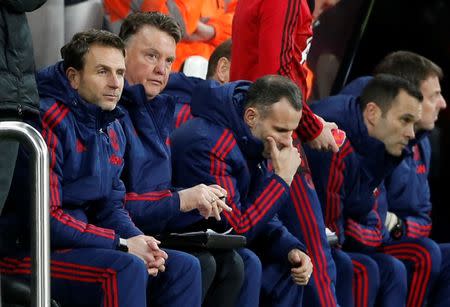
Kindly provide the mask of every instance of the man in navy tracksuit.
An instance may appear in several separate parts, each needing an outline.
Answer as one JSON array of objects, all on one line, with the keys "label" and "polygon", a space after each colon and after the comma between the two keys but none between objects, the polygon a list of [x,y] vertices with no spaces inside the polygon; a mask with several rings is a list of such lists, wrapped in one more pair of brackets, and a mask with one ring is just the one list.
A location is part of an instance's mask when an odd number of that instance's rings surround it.
[{"label": "man in navy tracksuit", "polygon": [[[384,185],[385,189],[380,197],[379,206],[379,211],[382,221],[385,226],[384,232],[389,240],[401,240],[405,238],[427,238],[431,231],[431,221],[430,214],[431,210],[430,193],[428,182],[431,154],[431,149],[428,134],[434,127],[440,110],[446,108],[446,103],[441,93],[440,80],[443,76],[442,69],[427,58],[408,51],[397,51],[386,56],[377,66],[375,70],[376,73],[388,73],[400,76],[410,81],[420,88],[423,97],[421,118],[416,125],[416,139],[410,142],[403,160],[385,180]],[[440,244],[439,247],[442,254],[441,271],[429,298],[429,302],[434,306],[450,306],[450,299],[448,295],[450,291],[450,244]],[[364,88],[370,77],[357,79],[346,91],[356,94]]]},{"label": "man in navy tracksuit", "polygon": [[[266,76],[251,84],[245,81],[226,84],[222,86],[215,81],[207,81],[200,84],[194,90],[191,107],[194,118],[183,125],[172,134],[171,141],[174,180],[178,185],[191,186],[200,182],[215,183],[224,187],[228,192],[226,201],[234,210],[222,212],[223,220],[215,223],[208,223],[208,227],[221,231],[232,228],[235,233],[246,235],[249,245],[259,256],[263,264],[261,304],[288,306],[298,305],[301,301],[302,287],[297,286],[307,284],[312,270],[311,260],[302,250],[303,246],[296,238],[292,236],[276,217],[276,213],[284,206],[289,205],[289,187],[300,161],[298,152],[292,145],[292,132],[296,127],[301,115],[301,95],[298,88],[289,80],[280,76]],[[274,172],[267,170],[267,158],[271,158]]]},{"label": "man in navy tracksuit", "polygon": [[[164,89],[163,93],[175,97],[176,101],[175,111],[173,121],[173,129],[176,129],[188,120],[192,118],[190,105],[193,92],[195,87],[201,82],[205,82],[203,79],[187,76],[183,73],[172,73],[169,77],[167,85]],[[235,306],[245,306],[249,307],[254,306],[259,306],[259,300],[261,284],[262,267],[258,256],[246,247],[238,250],[239,255],[241,256],[244,262],[245,278],[237,301]],[[229,82],[230,63],[231,53],[231,40],[227,40],[218,46],[211,55],[208,64],[207,79],[215,80],[222,84]]]},{"label": "man in navy tracksuit", "polygon": [[[336,276],[335,266],[325,232],[325,227],[320,203],[314,188],[306,160],[302,158],[302,165],[296,175],[290,189],[292,205],[283,207],[279,212],[279,218],[292,234],[304,242],[314,266],[319,269],[313,271],[313,277],[305,288],[304,297],[309,306],[336,306],[336,301],[334,287]],[[192,117],[190,109],[191,98],[196,85],[204,80],[193,77],[188,77],[181,73],[171,74],[167,87],[163,91],[178,98],[174,119],[174,128],[178,127]],[[229,82],[229,75],[231,63],[231,39],[218,46],[211,56],[208,65],[207,79],[213,79],[222,84]],[[345,292],[350,288],[345,286],[337,292],[339,303],[344,306],[349,306],[349,302],[342,300],[338,293]],[[345,276],[347,270],[351,276],[352,268],[338,272],[340,277]],[[296,147],[301,150],[301,146]]]},{"label": "man in navy tracksuit", "polygon": [[[40,71],[37,77],[39,93],[41,98],[41,131],[49,149],[50,159],[50,182],[51,256],[52,296],[64,306],[98,305],[107,306],[145,306],[149,304],[161,306],[172,306],[177,305],[200,306],[200,267],[196,258],[180,252],[162,251],[153,237],[145,236],[133,223],[123,207],[125,188],[120,178],[125,148],[125,136],[117,119],[124,114],[116,106],[123,88],[125,68],[125,51],[123,42],[115,35],[105,31],[92,30],[76,34],[71,41],[60,50],[64,61]],[[29,210],[19,198],[25,193],[16,191],[17,199],[2,217],[0,227],[11,234],[10,254],[0,260],[1,274],[29,275],[30,259],[26,248],[20,243],[28,238],[27,220],[23,213]]]},{"label": "man in navy tracksuit", "polygon": [[[386,289],[386,272],[382,273],[388,266],[379,261],[377,252],[393,256],[403,261],[408,271],[410,289],[407,299],[407,306],[419,306],[423,303],[425,289],[432,283],[440,261],[439,255],[434,258],[433,245],[426,241],[412,240],[401,244],[383,241],[382,222],[377,211],[378,204],[377,197],[379,193],[376,189],[384,179],[401,160],[402,150],[414,136],[414,123],[419,119],[421,94],[417,89],[399,77],[380,75],[369,82],[360,98],[349,96],[336,96],[319,103],[314,109],[327,118],[336,118],[341,126],[346,132],[351,144],[344,146],[346,157],[328,157],[330,166],[319,178],[325,194],[328,214],[336,214],[334,205],[340,197],[351,204],[344,206],[343,215],[345,219],[345,238],[344,247],[349,250],[368,253],[379,263],[381,282],[379,298],[382,304],[403,304],[398,296],[393,294],[394,288]],[[402,274],[394,274],[387,279],[392,282]],[[396,270],[402,270],[398,264],[393,264]],[[393,303],[392,297],[397,298],[399,303]],[[404,282],[398,280],[398,288]],[[325,161],[322,156],[320,163]]]},{"label": "man in navy tracksuit", "polygon": [[[126,114],[121,120],[127,140],[123,178],[127,190],[126,207],[135,223],[147,234],[153,235],[184,230],[193,223],[211,217],[220,218],[220,211],[230,209],[219,197],[226,195],[226,191],[217,185],[209,186],[202,184],[186,189],[175,189],[171,181],[171,163],[168,137],[171,130],[175,103],[175,98],[159,94],[165,87],[175,55],[176,43],[181,39],[181,31],[174,18],[154,12],[130,14],[123,22],[120,34],[126,45],[127,55],[126,62],[127,72],[126,77],[127,81],[121,103]],[[244,276],[244,265],[240,256],[233,250],[225,251],[189,251],[199,257],[202,270],[203,305],[208,306],[233,306],[239,294]]]}]

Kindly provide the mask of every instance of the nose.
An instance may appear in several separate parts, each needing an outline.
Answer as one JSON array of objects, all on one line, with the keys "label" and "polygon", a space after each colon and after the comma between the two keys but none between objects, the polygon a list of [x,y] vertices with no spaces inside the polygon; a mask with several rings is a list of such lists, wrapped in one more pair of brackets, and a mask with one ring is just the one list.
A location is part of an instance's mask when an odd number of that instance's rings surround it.
[{"label": "nose", "polygon": [[121,77],[114,73],[110,75],[109,82],[108,82],[110,87],[116,89],[120,87],[121,81]]},{"label": "nose", "polygon": [[159,74],[164,75],[166,72],[166,64],[164,60],[165,59],[162,59],[158,60],[155,66],[155,72]]},{"label": "nose", "polygon": [[407,138],[409,139],[413,139],[415,138],[414,125],[411,124],[410,126],[409,124],[406,130],[406,134],[405,132]]},{"label": "nose", "polygon": [[447,106],[446,102],[443,96],[441,95],[440,99],[439,108],[441,109],[445,109]]},{"label": "nose", "polygon": [[288,132],[290,133],[285,133],[280,136],[279,141],[282,146],[283,144],[283,147],[287,147],[291,145],[293,140],[292,137],[292,132]]}]

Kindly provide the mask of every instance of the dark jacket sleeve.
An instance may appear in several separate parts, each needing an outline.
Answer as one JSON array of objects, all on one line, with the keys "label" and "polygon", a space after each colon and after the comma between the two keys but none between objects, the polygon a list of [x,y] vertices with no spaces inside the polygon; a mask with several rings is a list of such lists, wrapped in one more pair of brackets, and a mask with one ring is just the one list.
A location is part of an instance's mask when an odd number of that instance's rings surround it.
[{"label": "dark jacket sleeve", "polygon": [[0,0],[0,4],[5,6],[10,10],[16,13],[22,13],[34,11],[44,4],[47,0]]},{"label": "dark jacket sleeve", "polygon": [[142,231],[137,228],[132,221],[128,213],[124,208],[123,204],[125,192],[125,188],[123,182],[117,176],[113,182],[113,186],[111,194],[109,198],[103,202],[103,205],[96,216],[99,226],[116,230],[116,233],[122,238],[130,238],[142,234]]},{"label": "dark jacket sleeve", "polygon": [[430,215],[432,207],[430,199],[430,190],[428,180],[430,162],[431,150],[428,138],[419,142],[420,147],[416,147],[417,151],[422,153],[415,160],[412,154],[406,157],[390,176],[385,180],[386,192],[386,200],[388,210],[396,214],[398,218],[402,219],[404,223],[404,236],[412,238],[420,238],[429,236],[432,228],[432,223]]},{"label": "dark jacket sleeve", "polygon": [[[217,184],[226,189],[228,193],[226,203],[232,208],[231,212],[222,211],[222,216],[225,217],[227,223],[233,228],[236,233],[244,235],[251,241],[256,236],[258,236],[265,224],[272,219],[281,206],[286,205],[289,197],[289,187],[282,178],[275,174],[268,176],[256,187],[252,190],[248,191],[247,195],[241,195],[239,191],[240,179],[236,172],[236,163],[240,162],[229,156],[234,147],[238,152],[236,143],[230,132],[225,131],[224,134],[229,133],[224,139],[230,139],[223,151],[210,140],[203,139],[187,146],[191,147],[185,151],[187,153],[182,162],[188,170],[191,179],[185,178],[185,184],[190,181],[188,186],[192,186],[199,183],[210,184]],[[240,157],[244,163],[243,157]]]},{"label": "dark jacket sleeve", "polygon": [[64,121],[54,128],[48,117],[43,117],[43,135],[49,149],[50,169],[50,224],[52,243],[53,246],[61,248],[78,248],[87,247],[110,248],[116,248],[118,237],[114,230],[100,227],[87,223],[78,216],[73,215],[63,207],[62,198],[63,200],[63,192],[61,184],[62,178],[62,170],[64,163],[64,152],[65,134]]},{"label": "dark jacket sleeve", "polygon": [[287,257],[289,252],[294,249],[298,249],[306,253],[306,248],[300,241],[291,234],[278,218],[276,215],[262,227],[262,234],[249,245],[260,253],[259,254],[281,263],[288,263],[288,259]]},{"label": "dark jacket sleeve", "polygon": [[345,173],[344,175],[346,179],[344,191],[345,195],[345,201],[343,214],[345,221],[345,248],[349,250],[358,251],[372,251],[382,244],[383,238],[382,232],[383,226],[378,210],[378,205],[375,194],[377,192],[372,190],[369,181],[370,176],[366,174],[364,168],[361,167],[361,159],[357,153],[353,152],[344,160],[345,164]]},{"label": "dark jacket sleeve", "polygon": [[147,234],[158,234],[164,232],[168,227],[171,220],[181,214],[180,209],[180,201],[178,192],[173,192],[169,190],[161,190],[159,191],[151,191],[143,193],[128,192],[126,196],[126,200],[125,204],[127,209],[132,217],[134,222]]}]

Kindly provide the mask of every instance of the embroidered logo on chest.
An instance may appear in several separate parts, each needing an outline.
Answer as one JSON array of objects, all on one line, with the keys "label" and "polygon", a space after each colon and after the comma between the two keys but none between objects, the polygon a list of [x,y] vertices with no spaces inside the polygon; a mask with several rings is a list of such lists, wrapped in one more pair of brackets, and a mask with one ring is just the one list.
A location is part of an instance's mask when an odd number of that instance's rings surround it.
[{"label": "embroidered logo on chest", "polygon": [[76,141],[76,150],[79,154],[80,153],[87,151],[87,149],[83,143],[78,139]]}]

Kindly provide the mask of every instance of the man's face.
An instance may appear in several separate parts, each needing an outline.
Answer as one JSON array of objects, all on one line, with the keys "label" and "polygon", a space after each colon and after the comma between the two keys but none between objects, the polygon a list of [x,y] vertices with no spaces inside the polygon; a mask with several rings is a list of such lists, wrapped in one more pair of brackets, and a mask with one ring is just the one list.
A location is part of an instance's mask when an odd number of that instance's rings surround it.
[{"label": "man's face", "polygon": [[340,0],[315,0],[315,5],[313,13],[313,19],[316,20],[323,12],[332,7],[336,5]]},{"label": "man's face", "polygon": [[426,80],[422,82],[420,86],[421,92],[423,96],[422,109],[422,116],[416,125],[416,130],[431,130],[435,127],[435,122],[437,121],[440,110],[446,108],[446,103],[441,93],[441,89],[439,79],[437,76],[429,76]]},{"label": "man's face", "polygon": [[414,130],[414,126],[421,116],[421,103],[415,98],[406,93],[405,91],[401,90],[393,102],[390,109],[384,114],[378,116],[374,123],[372,136],[384,143],[387,152],[394,156],[400,156],[403,150],[410,140],[415,137]]},{"label": "man's face", "polygon": [[127,43],[127,51],[126,62],[127,72],[126,79],[131,85],[138,84],[142,84],[145,89],[147,97],[151,99],[160,94],[167,84],[172,65],[175,59],[176,43],[172,36],[151,26],[144,25],[137,33],[131,37]]},{"label": "man's face", "polygon": [[98,105],[101,109],[110,111],[115,108],[120,98],[124,85],[125,63],[124,56],[121,50],[108,46],[92,45],[89,49],[84,58],[84,66],[80,71],[73,68],[67,69],[67,74],[72,87],[77,90],[80,96],[86,101],[93,104]]},{"label": "man's face", "polygon": [[292,131],[297,128],[299,122],[303,111],[298,111],[294,109],[286,98],[281,98],[279,102],[275,103],[267,110],[262,114],[258,109],[254,109],[255,113],[254,117],[250,120],[246,117],[246,122],[249,126],[253,136],[263,141],[264,147],[263,156],[266,158],[270,158],[270,147],[266,137],[272,136],[280,150],[285,147],[290,145],[292,142]]}]

